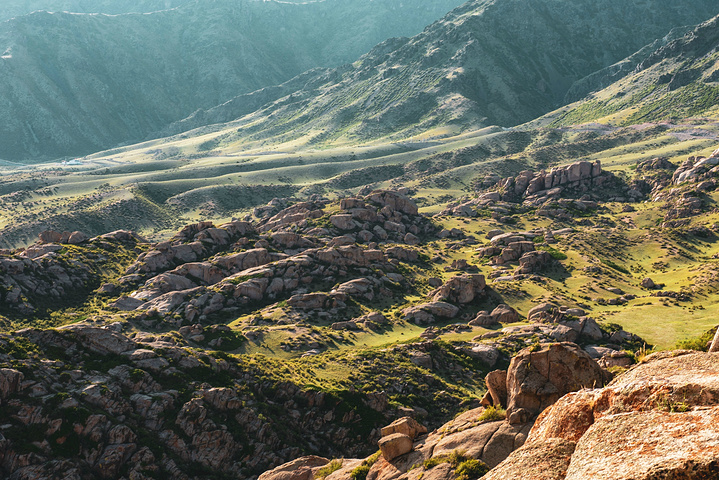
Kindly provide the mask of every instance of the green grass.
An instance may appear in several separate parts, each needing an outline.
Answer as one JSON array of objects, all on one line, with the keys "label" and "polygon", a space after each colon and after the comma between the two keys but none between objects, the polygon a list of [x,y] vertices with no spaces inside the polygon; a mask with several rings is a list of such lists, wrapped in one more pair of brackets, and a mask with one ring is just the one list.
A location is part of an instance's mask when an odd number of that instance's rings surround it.
[{"label": "green grass", "polygon": [[326,465],[315,472],[314,477],[318,479],[323,479],[332,473],[342,468],[342,460],[333,459]]}]

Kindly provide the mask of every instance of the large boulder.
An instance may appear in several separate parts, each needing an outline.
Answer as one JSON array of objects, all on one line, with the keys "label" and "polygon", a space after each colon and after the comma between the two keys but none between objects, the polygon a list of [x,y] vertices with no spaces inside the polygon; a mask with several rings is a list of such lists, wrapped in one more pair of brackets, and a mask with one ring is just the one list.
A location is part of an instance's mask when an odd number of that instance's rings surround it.
[{"label": "large boulder", "polygon": [[73,334],[83,346],[94,352],[102,354],[120,354],[137,348],[137,344],[125,336],[110,329],[96,327],[85,324],[79,323],[58,328],[59,329]]},{"label": "large boulder", "polygon": [[514,323],[520,320],[518,312],[513,308],[505,304],[500,304],[490,314],[495,323]]},{"label": "large boulder", "polygon": [[387,206],[396,211],[409,215],[418,215],[418,210],[417,206],[410,198],[392,191],[380,190],[371,193],[370,195],[366,197],[366,200],[383,206]]},{"label": "large boulder", "polygon": [[380,439],[378,443],[383,456],[387,461],[391,461],[400,456],[412,451],[413,447],[413,443],[411,437],[402,433],[393,433]]},{"label": "large boulder", "polygon": [[413,440],[418,436],[427,432],[427,428],[411,417],[403,417],[397,420],[396,420],[389,425],[381,429],[381,436],[384,437],[396,433],[401,433],[407,435]]},{"label": "large boulder", "polygon": [[435,321],[435,317],[454,318],[459,312],[459,308],[454,305],[445,302],[436,301],[412,307],[409,307],[403,310],[403,315],[406,320],[413,320],[419,324],[433,323]]},{"label": "large boulder", "polygon": [[531,415],[536,415],[567,393],[584,388],[594,388],[603,386],[609,379],[609,374],[605,371],[585,352],[575,343],[558,343],[542,344],[524,349],[512,359],[507,373],[508,417],[514,412],[523,409]]},{"label": "large boulder", "polygon": [[525,444],[482,479],[531,478],[573,480],[587,479],[606,480],[713,479],[719,470],[719,451],[716,447],[716,440],[719,436],[719,356],[709,353],[677,351],[655,353],[602,389],[584,390],[568,394],[540,414]]},{"label": "large boulder", "polygon": [[41,232],[38,236],[39,243],[60,243],[62,237],[62,233],[55,231],[50,230]]},{"label": "large boulder", "polygon": [[507,407],[507,371],[503,370],[495,370],[487,374],[485,381],[489,394],[492,400],[492,404],[497,407]]},{"label": "large boulder", "polygon": [[559,312],[558,306],[554,304],[544,302],[546,303],[541,303],[530,309],[527,315],[527,319],[532,322],[541,322],[545,320],[554,320]]},{"label": "large boulder", "polygon": [[463,274],[452,278],[443,285],[434,291],[430,292],[429,296],[434,302],[446,301],[454,303],[465,304],[470,303],[478,297],[484,294],[484,290],[486,286],[485,276],[478,274]]},{"label": "large boulder", "polygon": [[24,378],[24,374],[18,370],[7,368],[0,368],[0,399],[7,399],[12,394],[20,390]]}]

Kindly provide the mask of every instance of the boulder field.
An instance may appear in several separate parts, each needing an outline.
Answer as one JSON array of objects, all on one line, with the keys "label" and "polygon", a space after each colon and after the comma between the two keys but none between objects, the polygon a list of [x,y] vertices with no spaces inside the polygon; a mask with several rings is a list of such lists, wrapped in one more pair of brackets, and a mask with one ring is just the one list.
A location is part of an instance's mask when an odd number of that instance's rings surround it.
[{"label": "boulder field", "polygon": [[[684,350],[659,352],[648,356],[638,364],[603,386],[609,375],[573,344],[542,344],[536,351],[526,349],[513,359],[508,372],[491,372],[486,381],[496,404],[508,406],[506,419],[497,418],[504,413],[494,406],[469,410],[427,435],[412,418],[401,419],[382,430],[383,436],[379,443],[381,454],[363,460],[341,459],[335,470],[324,478],[331,480],[356,479],[360,468],[370,480],[454,480],[469,470],[484,480],[528,479],[551,480],[596,480],[717,479],[719,474],[719,354]],[[284,466],[262,475],[263,480],[312,480],[327,460],[316,468],[301,470]]]}]

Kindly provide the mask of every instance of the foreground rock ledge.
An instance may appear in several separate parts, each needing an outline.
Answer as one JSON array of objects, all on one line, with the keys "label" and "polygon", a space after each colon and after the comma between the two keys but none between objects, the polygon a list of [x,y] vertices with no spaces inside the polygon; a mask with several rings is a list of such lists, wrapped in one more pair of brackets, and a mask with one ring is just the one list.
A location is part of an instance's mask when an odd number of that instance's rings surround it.
[{"label": "foreground rock ledge", "polygon": [[584,390],[566,395],[540,415],[531,431],[525,444],[482,479],[531,478],[537,480],[599,480],[714,479],[719,477],[719,354],[685,351],[655,353],[602,389]]}]

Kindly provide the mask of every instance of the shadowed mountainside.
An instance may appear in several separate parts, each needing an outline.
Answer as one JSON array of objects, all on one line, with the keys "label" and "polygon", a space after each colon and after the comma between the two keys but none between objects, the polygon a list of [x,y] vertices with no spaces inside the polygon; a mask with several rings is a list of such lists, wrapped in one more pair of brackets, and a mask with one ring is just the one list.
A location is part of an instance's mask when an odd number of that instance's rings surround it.
[{"label": "shadowed mountainside", "polygon": [[[600,91],[590,95],[583,100],[552,113],[532,124],[538,124],[569,125],[596,120],[619,125],[628,125],[687,117],[708,116],[716,114],[719,95],[719,17],[714,17],[682,36],[653,51],[638,62],[634,71]],[[633,63],[628,58],[625,63]]]},{"label": "shadowed mountainside", "polygon": [[178,8],[145,14],[99,15],[37,12],[0,23],[0,98],[1,138],[0,159],[23,160],[86,154],[122,143],[136,142],[169,123],[184,118],[197,109],[217,105],[238,94],[281,83],[313,67],[337,65],[352,60],[391,35],[411,35],[458,4],[460,0],[444,0],[427,5],[419,2],[394,0],[366,1],[333,0],[303,3],[214,0],[187,2]]}]

